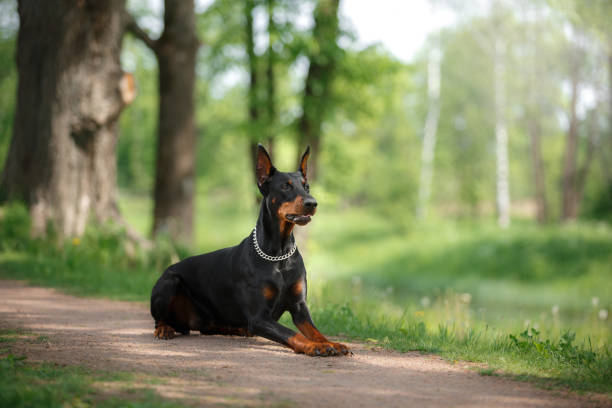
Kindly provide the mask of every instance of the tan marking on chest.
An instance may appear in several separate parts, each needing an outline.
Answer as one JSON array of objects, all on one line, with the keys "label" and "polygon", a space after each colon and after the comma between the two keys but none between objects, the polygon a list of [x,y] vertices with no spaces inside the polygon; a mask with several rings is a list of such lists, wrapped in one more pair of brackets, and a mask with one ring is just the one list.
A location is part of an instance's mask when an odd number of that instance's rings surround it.
[{"label": "tan marking on chest", "polygon": [[274,287],[270,286],[264,286],[262,290],[263,295],[267,300],[271,300],[275,298],[277,293],[277,291]]},{"label": "tan marking on chest", "polygon": [[301,279],[295,283],[292,288],[292,291],[295,295],[299,295],[303,293],[304,287],[304,281],[305,280]]}]

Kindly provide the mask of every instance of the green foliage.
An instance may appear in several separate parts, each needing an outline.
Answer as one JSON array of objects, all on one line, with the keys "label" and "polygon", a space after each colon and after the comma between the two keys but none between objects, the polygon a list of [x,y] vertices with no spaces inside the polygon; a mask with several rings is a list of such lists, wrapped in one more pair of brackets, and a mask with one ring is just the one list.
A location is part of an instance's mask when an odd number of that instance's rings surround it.
[{"label": "green foliage", "polygon": [[593,219],[607,220],[610,223],[612,223],[612,205],[609,204],[612,203],[612,182],[607,185],[602,185],[594,195],[594,199],[589,202],[587,207],[584,212],[585,217]]},{"label": "green foliage", "polygon": [[[535,116],[541,132],[542,154],[550,218],[557,218],[560,206],[560,180],[566,140],[565,127],[569,101],[562,85],[568,81],[568,52],[577,42],[563,30],[569,21],[599,30],[609,11],[600,1],[591,9],[570,1],[539,3],[495,13],[461,18],[456,25],[432,34],[412,63],[398,62],[380,46],[356,47],[356,38],[341,21],[340,41],[318,50],[312,28],[303,22],[304,11],[315,11],[315,1],[296,2],[277,0],[275,6],[276,31],[274,39],[277,115],[275,126],[275,158],[283,168],[293,169],[298,147],[296,124],[302,113],[304,80],[307,73],[306,57],[311,54],[324,55],[327,51],[337,57],[332,89],[326,103],[317,187],[334,203],[356,204],[371,211],[395,217],[404,228],[412,223],[419,172],[422,135],[427,108],[427,52],[438,37],[442,52],[441,103],[430,214],[451,218],[489,218],[495,211],[495,169],[493,67],[493,34],[502,28],[507,49],[505,82],[508,118],[511,200],[520,217],[532,217],[534,190],[528,122]],[[252,182],[249,143],[253,137],[262,142],[267,136],[262,121],[251,123],[248,118],[248,71],[245,37],[244,2],[215,1],[198,15],[198,29],[202,43],[198,68],[197,111],[198,144],[197,159],[198,192],[207,199],[226,194],[250,205],[256,190]],[[156,105],[156,67],[147,48],[126,40],[122,59],[138,80],[139,96],[121,117],[121,136],[118,148],[118,172],[121,186],[127,190],[151,191],[154,172]],[[610,148],[609,127],[605,119],[608,109],[599,95],[597,105],[588,111],[598,116],[598,151],[588,174],[582,216],[607,220],[607,177],[604,161]],[[603,37],[586,30],[581,82],[588,88],[605,90],[609,88],[602,52]],[[260,63],[265,62],[267,28],[256,26],[256,54]],[[586,115],[580,115],[580,161],[584,162],[587,136]],[[132,12],[149,20],[158,18],[141,0]],[[265,16],[265,1],[255,1],[255,16]]]},{"label": "green foliage", "polygon": [[554,369],[561,367],[566,372],[563,376],[564,381],[569,381],[580,384],[580,387],[584,387],[610,391],[610,384],[612,384],[612,357],[611,350],[607,347],[597,350],[592,347],[589,340],[587,344],[574,345],[576,334],[566,330],[556,342],[549,339],[543,340],[539,338],[540,332],[534,328],[530,328],[516,335],[510,334],[509,338],[520,353],[531,356],[530,360],[538,364]]},{"label": "green foliage", "polygon": [[186,250],[173,246],[167,238],[157,241],[155,250],[149,251],[140,250],[127,240],[123,231],[115,226],[109,225],[89,228],[83,237],[67,239],[66,241],[33,239],[29,234],[29,220],[27,212],[21,204],[5,208],[0,219],[0,272],[4,278],[25,279],[35,284],[44,284],[64,288],[71,292],[87,295],[102,295],[116,298],[134,300],[145,300],[150,294],[151,288],[161,273],[171,262],[185,256]]},{"label": "green foliage", "polygon": [[155,58],[145,46],[128,36],[123,43],[122,62],[133,75],[136,81],[138,95],[132,103],[125,109],[120,118],[120,136],[118,140],[117,151],[118,182],[120,186],[127,186],[138,191],[150,191],[154,181],[155,143],[157,126],[156,122],[158,109],[157,70]]},{"label": "green foliage", "polygon": [[576,367],[584,365],[588,366],[594,363],[596,359],[596,353],[587,349],[573,345],[576,335],[569,331],[564,333],[557,342],[551,341],[550,339],[542,340],[539,338],[540,332],[534,328],[530,328],[516,335],[510,334],[509,338],[520,351],[526,353],[533,352],[543,359],[552,359],[560,363],[566,364]]},{"label": "green foliage", "polygon": [[4,379],[0,384],[0,405],[9,407],[61,407],[65,402],[74,405],[80,404],[87,393],[91,392],[90,383],[84,376],[84,371],[80,369],[63,369],[50,364],[46,364],[34,367],[26,363],[26,356],[17,356],[10,354],[0,359],[0,376]]},{"label": "green foliage", "polygon": [[0,406],[16,408],[37,407],[100,407],[113,407],[120,406],[137,408],[142,407],[169,408],[185,406],[184,405],[162,399],[154,391],[144,388],[134,388],[128,383],[120,388],[126,388],[130,392],[117,395],[113,392],[105,392],[99,382],[108,382],[127,381],[131,377],[117,373],[109,374],[93,372],[80,367],[63,366],[48,363],[38,364],[28,362],[27,357],[8,354],[0,358]]},{"label": "green foliage", "polygon": [[[16,94],[17,78],[14,58],[16,50],[16,30],[13,24],[7,24],[4,26],[0,27],[0,172],[4,165],[5,158],[8,152],[16,103]],[[12,20],[11,16],[15,16],[12,2],[2,1],[0,5],[1,22],[7,23]]]},{"label": "green foliage", "polygon": [[[346,139],[328,137],[323,140],[320,162],[325,169],[315,187],[322,187],[327,195],[336,202],[341,201],[359,203],[384,214],[402,212],[402,222],[410,223],[412,213],[405,208],[412,208],[416,189],[415,181],[418,177],[418,152],[410,147],[418,142],[414,127],[406,113],[405,90],[412,86],[410,71],[377,47],[372,47],[359,52],[347,52],[339,67],[339,73],[335,82],[333,94],[338,101],[336,120],[330,124],[328,134],[344,134]],[[355,98],[355,94],[361,94],[361,98]]]}]

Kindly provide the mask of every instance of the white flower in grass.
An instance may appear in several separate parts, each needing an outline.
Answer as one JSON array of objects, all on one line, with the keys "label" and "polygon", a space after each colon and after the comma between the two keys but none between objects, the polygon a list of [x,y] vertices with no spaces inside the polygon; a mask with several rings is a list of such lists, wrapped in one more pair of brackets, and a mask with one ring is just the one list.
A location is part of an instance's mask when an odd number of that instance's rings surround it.
[{"label": "white flower in grass", "polygon": [[468,304],[470,303],[472,298],[471,294],[467,293],[462,293],[459,298],[462,303]]},{"label": "white flower in grass", "polygon": [[598,306],[599,302],[599,298],[597,297],[593,297],[591,300],[593,307],[594,307]]},{"label": "white flower in grass", "polygon": [[553,316],[557,316],[559,313],[559,306],[557,305],[553,305],[551,311],[553,315]]},{"label": "white flower in grass", "polygon": [[430,298],[426,296],[425,296],[421,298],[420,303],[423,307],[428,307],[431,303]]},{"label": "white flower in grass", "polygon": [[598,315],[599,319],[602,320],[606,320],[608,316],[608,311],[605,309],[600,309]]}]

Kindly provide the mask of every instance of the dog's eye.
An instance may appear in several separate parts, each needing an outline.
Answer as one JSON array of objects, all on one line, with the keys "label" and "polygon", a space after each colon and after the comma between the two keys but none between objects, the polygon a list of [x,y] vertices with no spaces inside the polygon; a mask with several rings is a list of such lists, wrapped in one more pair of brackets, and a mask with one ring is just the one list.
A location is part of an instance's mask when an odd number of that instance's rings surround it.
[{"label": "dog's eye", "polygon": [[305,183],[307,184],[304,184],[304,188],[306,192],[309,192],[309,184]]},{"label": "dog's eye", "polygon": [[281,188],[284,191],[289,191],[293,189],[293,185],[291,183],[287,182],[288,183],[284,183]]}]

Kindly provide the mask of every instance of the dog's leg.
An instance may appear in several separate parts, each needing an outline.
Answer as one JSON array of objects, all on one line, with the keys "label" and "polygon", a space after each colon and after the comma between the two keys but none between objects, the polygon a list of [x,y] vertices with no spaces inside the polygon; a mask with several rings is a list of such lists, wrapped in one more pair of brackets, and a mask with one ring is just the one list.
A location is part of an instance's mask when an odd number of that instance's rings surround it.
[{"label": "dog's leg", "polygon": [[193,305],[190,301],[180,290],[180,280],[174,276],[167,275],[161,277],[156,284],[152,292],[151,303],[151,313],[155,320],[155,328],[154,337],[161,339],[170,339],[174,337],[176,331],[188,336],[191,326],[199,326],[200,320],[196,311]]},{"label": "dog's leg", "polygon": [[316,342],[307,338],[303,335],[293,331],[272,320],[265,320],[261,319],[252,322],[254,334],[282,344],[292,349],[297,353],[303,353],[310,356],[332,356],[340,354],[331,345],[331,343],[326,343]]},{"label": "dog's leg", "polygon": [[344,355],[352,354],[349,347],[343,344],[329,341],[315,326],[312,320],[308,309],[306,303],[302,301],[294,305],[290,310],[294,324],[306,338],[315,342],[321,343],[333,348],[336,353]]},{"label": "dog's leg", "polygon": [[169,277],[166,271],[163,276],[156,283],[152,291],[151,302],[151,313],[155,321],[155,328],[154,337],[161,339],[169,339],[175,337],[175,330],[170,324],[170,304],[171,300],[175,295],[177,291],[179,282],[178,278],[170,276]]}]

